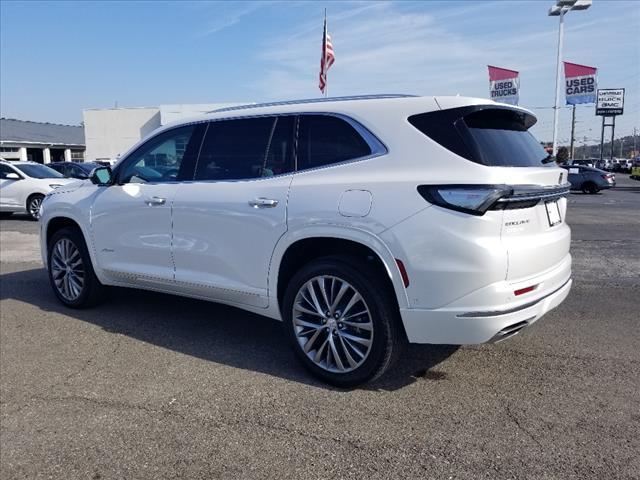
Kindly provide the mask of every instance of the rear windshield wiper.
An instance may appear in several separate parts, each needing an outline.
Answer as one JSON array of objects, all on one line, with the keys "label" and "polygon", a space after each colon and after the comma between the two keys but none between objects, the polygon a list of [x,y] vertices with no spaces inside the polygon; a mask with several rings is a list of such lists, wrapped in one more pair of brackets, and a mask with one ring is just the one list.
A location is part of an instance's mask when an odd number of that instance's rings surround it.
[{"label": "rear windshield wiper", "polygon": [[546,164],[556,160],[556,158],[554,155],[550,154],[540,162],[543,164]]}]

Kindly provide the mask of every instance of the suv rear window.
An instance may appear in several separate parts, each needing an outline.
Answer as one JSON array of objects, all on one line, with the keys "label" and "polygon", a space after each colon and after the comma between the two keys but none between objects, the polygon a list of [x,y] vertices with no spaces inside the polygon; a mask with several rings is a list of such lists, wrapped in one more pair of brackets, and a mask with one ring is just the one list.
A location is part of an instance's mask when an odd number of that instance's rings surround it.
[{"label": "suv rear window", "polygon": [[473,162],[489,166],[530,167],[553,166],[553,162],[546,162],[548,155],[537,140],[528,130],[535,122],[535,117],[520,111],[504,108],[476,106],[444,110],[410,116],[408,121],[424,134],[452,152]]}]

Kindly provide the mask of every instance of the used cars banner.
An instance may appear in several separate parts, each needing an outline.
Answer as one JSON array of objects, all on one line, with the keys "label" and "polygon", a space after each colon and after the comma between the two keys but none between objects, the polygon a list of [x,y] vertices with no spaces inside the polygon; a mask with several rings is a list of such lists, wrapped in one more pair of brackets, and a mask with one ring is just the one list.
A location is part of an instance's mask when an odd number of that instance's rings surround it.
[{"label": "used cars banner", "polygon": [[490,98],[495,101],[515,105],[517,105],[519,100],[519,72],[511,70],[492,66],[488,65],[490,84]]},{"label": "used cars banner", "polygon": [[565,90],[566,104],[570,105],[590,103],[595,103],[596,99],[597,83],[596,78],[597,68],[567,62],[563,62],[565,73]]}]

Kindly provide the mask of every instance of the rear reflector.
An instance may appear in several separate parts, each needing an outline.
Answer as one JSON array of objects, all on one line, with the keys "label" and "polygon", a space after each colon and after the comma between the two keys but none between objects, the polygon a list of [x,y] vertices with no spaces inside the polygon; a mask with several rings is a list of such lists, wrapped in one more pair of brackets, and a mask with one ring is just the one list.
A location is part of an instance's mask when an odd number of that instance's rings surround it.
[{"label": "rear reflector", "polygon": [[523,295],[532,291],[538,286],[536,285],[532,285],[534,286],[531,286],[520,289],[514,291],[515,296]]},{"label": "rear reflector", "polygon": [[395,259],[396,262],[400,272],[403,282],[405,288],[409,286],[409,284],[410,284],[408,275],[404,265],[402,261],[398,259]]}]

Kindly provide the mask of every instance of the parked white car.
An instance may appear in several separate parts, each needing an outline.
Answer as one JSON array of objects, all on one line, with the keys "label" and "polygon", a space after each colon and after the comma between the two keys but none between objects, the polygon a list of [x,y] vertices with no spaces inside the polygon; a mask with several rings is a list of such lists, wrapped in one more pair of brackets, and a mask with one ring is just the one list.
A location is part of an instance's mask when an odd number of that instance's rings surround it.
[{"label": "parked white car", "polygon": [[40,206],[44,197],[55,188],[73,182],[73,179],[68,179],[54,170],[44,165],[33,162],[18,162],[0,161],[0,213],[4,216],[14,213],[27,213],[36,221],[39,217]]},{"label": "parked white car", "polygon": [[42,253],[56,297],[73,309],[96,303],[106,285],[133,287],[215,301],[281,320],[297,354],[308,369],[329,383],[349,387],[378,377],[397,358],[404,343],[473,344],[502,340],[526,328],[565,299],[571,286],[570,230],[565,221],[568,172],[557,167],[528,130],[536,121],[528,110],[479,99],[456,97],[419,97],[388,95],[277,103],[223,109],[191,120],[162,127],[132,148],[112,170],[107,167],[95,170],[91,181],[59,189],[45,198],[40,226]]}]

